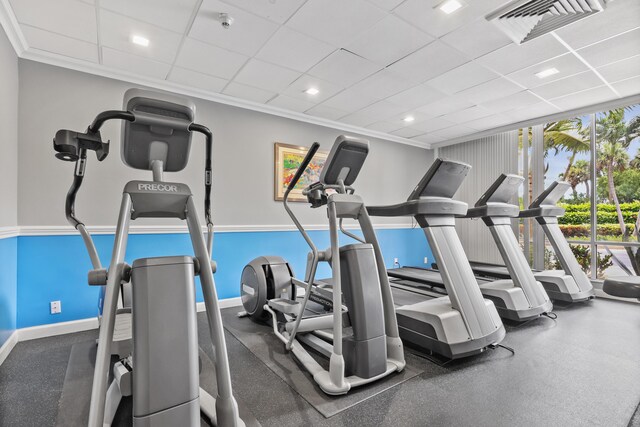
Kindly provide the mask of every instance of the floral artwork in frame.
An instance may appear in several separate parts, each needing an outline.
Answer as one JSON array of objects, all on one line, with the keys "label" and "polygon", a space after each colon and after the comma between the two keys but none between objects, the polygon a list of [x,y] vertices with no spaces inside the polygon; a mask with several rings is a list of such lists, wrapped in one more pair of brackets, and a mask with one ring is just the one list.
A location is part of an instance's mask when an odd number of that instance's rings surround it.
[{"label": "floral artwork in frame", "polygon": [[[274,147],[274,165],[275,185],[274,192],[275,200],[282,201],[287,187],[292,179],[305,156],[308,151],[309,147],[298,146],[275,142]],[[319,180],[321,172],[328,155],[328,152],[318,150],[305,172],[289,195],[289,201],[302,202],[307,202],[306,196],[301,193],[303,189]]]}]

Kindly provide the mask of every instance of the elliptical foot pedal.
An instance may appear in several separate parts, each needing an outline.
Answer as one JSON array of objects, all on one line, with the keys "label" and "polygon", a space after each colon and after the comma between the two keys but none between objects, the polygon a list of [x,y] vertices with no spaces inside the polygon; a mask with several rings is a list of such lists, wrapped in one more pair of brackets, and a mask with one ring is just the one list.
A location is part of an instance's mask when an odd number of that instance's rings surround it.
[{"label": "elliptical foot pedal", "polygon": [[269,307],[277,311],[285,314],[294,315],[299,315],[300,309],[300,303],[297,301],[293,301],[288,299],[282,298],[273,299],[268,301]]}]

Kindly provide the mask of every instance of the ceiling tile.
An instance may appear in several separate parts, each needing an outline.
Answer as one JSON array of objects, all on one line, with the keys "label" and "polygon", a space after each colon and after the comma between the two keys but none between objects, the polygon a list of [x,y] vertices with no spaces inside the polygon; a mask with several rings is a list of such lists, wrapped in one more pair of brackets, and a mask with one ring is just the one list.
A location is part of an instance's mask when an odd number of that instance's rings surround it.
[{"label": "ceiling tile", "polygon": [[453,31],[441,38],[442,41],[463,53],[472,60],[481,56],[512,43],[511,39],[503,33],[495,26],[482,17],[472,22]]},{"label": "ceiling tile", "polygon": [[388,11],[391,11],[404,1],[405,0],[367,0],[371,3],[375,5]]},{"label": "ceiling tile", "polygon": [[434,132],[438,130],[447,128],[456,124],[451,121],[447,120],[442,117],[438,117],[430,119],[412,125],[415,129],[420,129],[426,132]]},{"label": "ceiling tile", "polygon": [[640,54],[640,28],[626,33],[590,46],[584,48],[577,51],[590,65],[596,68],[617,61],[629,58]]},{"label": "ceiling tile", "polygon": [[495,72],[491,71],[484,67],[473,62],[469,62],[456,68],[446,72],[435,78],[428,81],[427,84],[443,92],[451,95],[482,83],[495,79],[499,77]]},{"label": "ceiling tile", "polygon": [[167,80],[187,86],[189,86],[216,92],[221,92],[228,82],[227,80],[178,67],[174,67],[171,71]]},{"label": "ceiling tile", "polygon": [[591,71],[587,71],[582,73],[559,80],[531,89],[531,91],[546,99],[551,99],[571,94],[577,92],[600,86],[604,84],[600,78],[596,74]]},{"label": "ceiling tile", "polygon": [[363,0],[308,0],[291,18],[286,25],[292,28],[338,47],[346,45],[362,31],[372,26],[386,15],[384,11]]},{"label": "ceiling tile", "polygon": [[433,135],[443,138],[444,140],[457,138],[462,136],[469,135],[475,132],[475,130],[471,128],[464,126],[460,125],[456,125],[451,127],[443,129],[433,132]]},{"label": "ceiling tile", "polygon": [[248,58],[243,55],[201,42],[190,38],[186,38],[176,61],[176,65],[185,68],[222,78],[230,79],[237,73]]},{"label": "ceiling tile", "polygon": [[[124,52],[166,63],[173,63],[174,61],[182,40],[182,35],[111,12],[104,10],[100,12],[100,25],[101,45]],[[149,46],[145,47],[134,44],[130,41],[133,35],[140,35],[150,40]]]},{"label": "ceiling tile", "polygon": [[127,53],[118,51],[103,46],[102,51],[102,61],[105,66],[123,70],[137,75],[141,75],[164,80],[170,69],[170,65]]},{"label": "ceiling tile", "polygon": [[[189,32],[189,36],[196,39],[230,50],[251,56],[255,55],[269,37],[273,36],[279,25],[218,0],[204,0]],[[217,19],[220,12],[229,13],[234,20],[231,28],[225,30]]]},{"label": "ceiling tile", "polygon": [[[588,67],[573,54],[569,53],[518,71],[507,76],[511,80],[527,88],[533,88],[544,85],[557,80],[563,79],[569,76],[583,72],[588,71]],[[552,68],[558,69],[558,73],[544,78],[538,78],[535,74]]]},{"label": "ceiling tile", "polygon": [[640,76],[636,76],[629,79],[627,79],[617,82],[612,85],[619,93],[621,97],[633,95],[636,95],[640,93]]},{"label": "ceiling tile", "polygon": [[362,80],[351,87],[351,88],[362,92],[372,98],[378,99],[383,99],[409,88],[410,87],[415,85],[414,83],[387,69],[382,69],[376,73]]},{"label": "ceiling tile", "polygon": [[483,103],[481,105],[496,113],[498,113],[539,103],[541,100],[532,93],[526,90],[518,93],[494,100]]},{"label": "ceiling tile", "polygon": [[315,105],[314,103],[309,101],[291,97],[284,95],[279,95],[268,102],[269,105],[293,111],[303,112],[311,108]]},{"label": "ceiling tile", "polygon": [[[295,81],[286,89],[282,93],[288,96],[308,101],[317,104],[331,97],[341,91],[342,87],[308,75],[303,75]],[[313,95],[307,94],[305,91],[310,88],[315,88],[319,90],[319,94]]]},{"label": "ceiling tile", "polygon": [[367,60],[342,49],[334,52],[307,72],[309,74],[344,87],[350,86],[368,76],[378,71],[381,67]]},{"label": "ceiling tile", "polygon": [[510,117],[512,123],[515,123],[527,120],[530,120],[545,116],[559,112],[559,110],[545,102],[537,102],[539,103],[528,105],[527,107],[506,111],[503,114],[503,116]]},{"label": "ceiling tile", "polygon": [[270,91],[281,92],[300,76],[300,73],[275,65],[255,59],[251,59],[235,77],[235,81],[255,87],[262,88]]},{"label": "ceiling tile", "polygon": [[363,108],[379,100],[373,93],[367,92],[355,87],[353,87],[345,90],[336,95],[324,102],[322,105],[350,112],[354,112]]},{"label": "ceiling tile", "polygon": [[579,21],[555,31],[556,33],[574,49],[578,49],[640,26],[640,3],[636,0],[617,0],[615,1],[608,1],[604,12]]},{"label": "ceiling tile", "polygon": [[465,122],[465,126],[472,128],[479,131],[501,127],[513,123],[514,121],[513,119],[505,115],[490,115],[492,116],[483,117],[478,119]]},{"label": "ceiling tile", "polygon": [[[423,122],[432,118],[434,116],[430,116],[415,110],[410,110],[389,118],[384,121],[398,127],[396,129],[409,126],[412,127],[416,127],[416,124]],[[413,117],[414,121],[406,122],[404,119],[410,116]]]},{"label": "ceiling tile", "polygon": [[186,30],[198,1],[193,0],[100,0],[100,7],[104,9],[110,10],[132,18],[158,26],[178,33],[183,34]]},{"label": "ceiling tile", "polygon": [[261,89],[256,88],[238,83],[232,82],[224,89],[223,93],[227,95],[259,103],[264,103],[275,96],[276,93]]},{"label": "ceiling tile", "polygon": [[402,127],[403,126],[398,123],[394,123],[383,121],[381,121],[368,125],[367,128],[372,130],[381,132],[388,133],[395,131]]},{"label": "ceiling tile", "polygon": [[467,62],[467,58],[450,47],[439,41],[434,42],[398,61],[387,68],[400,75],[417,83],[426,81]]},{"label": "ceiling tile", "polygon": [[275,33],[256,55],[256,58],[260,59],[289,68],[296,71],[305,72],[335,50],[333,46],[283,26]]},{"label": "ceiling tile", "polygon": [[405,127],[391,132],[391,134],[402,137],[406,138],[410,138],[424,134],[424,131],[409,127]]},{"label": "ceiling tile", "polygon": [[599,86],[601,87],[591,89],[566,96],[553,99],[550,101],[564,111],[592,105],[617,98],[617,96],[608,86]]},{"label": "ceiling tile", "polygon": [[445,98],[445,94],[425,83],[423,83],[388,98],[388,100],[403,106],[407,110],[422,106],[433,102],[439,99]]},{"label": "ceiling tile", "polygon": [[443,0],[408,0],[395,9],[394,13],[424,31],[436,37],[440,37],[461,26],[472,21],[477,17],[476,10],[468,5],[449,15],[446,14],[437,7]]},{"label": "ceiling tile", "polygon": [[431,144],[443,141],[443,139],[442,138],[435,135],[428,133],[423,134],[410,139],[415,140],[424,143]]},{"label": "ceiling tile", "polygon": [[338,121],[356,126],[366,127],[366,126],[378,121],[379,119],[369,114],[360,112],[356,112],[343,117]]},{"label": "ceiling tile", "polygon": [[568,52],[566,48],[549,33],[520,45],[513,43],[478,58],[477,61],[481,64],[493,70],[503,74],[507,74],[553,58]]},{"label": "ceiling tile", "polygon": [[360,112],[375,117],[375,121],[380,121],[397,115],[407,110],[406,108],[389,101],[382,100],[368,106],[359,111]]},{"label": "ceiling tile", "polygon": [[307,114],[324,118],[331,120],[336,120],[348,114],[348,112],[340,109],[330,107],[323,105],[317,105],[312,108],[306,111]]},{"label": "ceiling tile", "polygon": [[22,25],[21,30],[27,41],[29,48],[34,48],[53,53],[66,56],[77,59],[84,60],[96,63],[99,61],[98,56],[98,45],[71,38],[26,25]]},{"label": "ceiling tile", "polygon": [[478,85],[460,92],[456,95],[473,103],[482,103],[507,96],[523,91],[522,87],[504,78],[499,78]]},{"label": "ceiling tile", "polygon": [[360,34],[355,40],[344,47],[354,53],[380,65],[386,66],[398,60],[424,46],[435,39],[432,36],[428,35],[402,20],[392,15],[389,15]]},{"label": "ceiling tile", "polygon": [[267,1],[245,0],[223,0],[228,4],[241,8],[254,14],[278,23],[281,24],[291,17],[294,12],[306,1],[304,0],[293,0],[279,1],[271,0]]},{"label": "ceiling tile", "polygon": [[640,55],[637,55],[631,58],[609,64],[597,69],[598,72],[610,83],[630,78],[635,76],[640,75]]},{"label": "ceiling tile", "polygon": [[422,113],[432,117],[440,116],[451,112],[461,110],[473,106],[473,103],[468,98],[458,95],[454,95],[435,102],[431,102],[425,105],[418,107],[417,110]]},{"label": "ceiling tile", "polygon": [[492,111],[480,106],[474,106],[466,109],[450,113],[441,117],[444,119],[459,124],[464,124],[468,121],[472,121],[478,119],[492,115]]},{"label": "ceiling tile", "polygon": [[77,39],[97,44],[97,37],[96,12],[94,6],[73,0],[10,0],[11,6],[18,22]]}]

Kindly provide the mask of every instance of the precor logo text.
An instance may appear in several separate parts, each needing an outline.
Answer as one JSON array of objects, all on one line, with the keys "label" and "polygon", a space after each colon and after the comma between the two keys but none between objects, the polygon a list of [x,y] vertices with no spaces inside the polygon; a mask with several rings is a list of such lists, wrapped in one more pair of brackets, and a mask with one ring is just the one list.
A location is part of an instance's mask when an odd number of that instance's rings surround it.
[{"label": "precor logo text", "polygon": [[138,183],[138,190],[152,191],[169,192],[177,192],[179,188],[175,185],[163,184],[153,183]]}]

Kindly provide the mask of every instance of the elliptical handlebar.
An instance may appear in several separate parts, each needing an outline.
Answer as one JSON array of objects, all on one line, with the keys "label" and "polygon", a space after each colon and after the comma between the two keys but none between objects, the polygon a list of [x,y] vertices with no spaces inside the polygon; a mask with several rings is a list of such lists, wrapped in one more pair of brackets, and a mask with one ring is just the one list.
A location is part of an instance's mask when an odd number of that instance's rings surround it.
[{"label": "elliptical handlebar", "polygon": [[284,197],[285,201],[287,199],[289,194],[295,187],[309,165],[316,153],[320,147],[320,145],[318,142],[314,142],[308,151],[305,157],[298,168],[294,176],[290,182],[285,192]]}]

